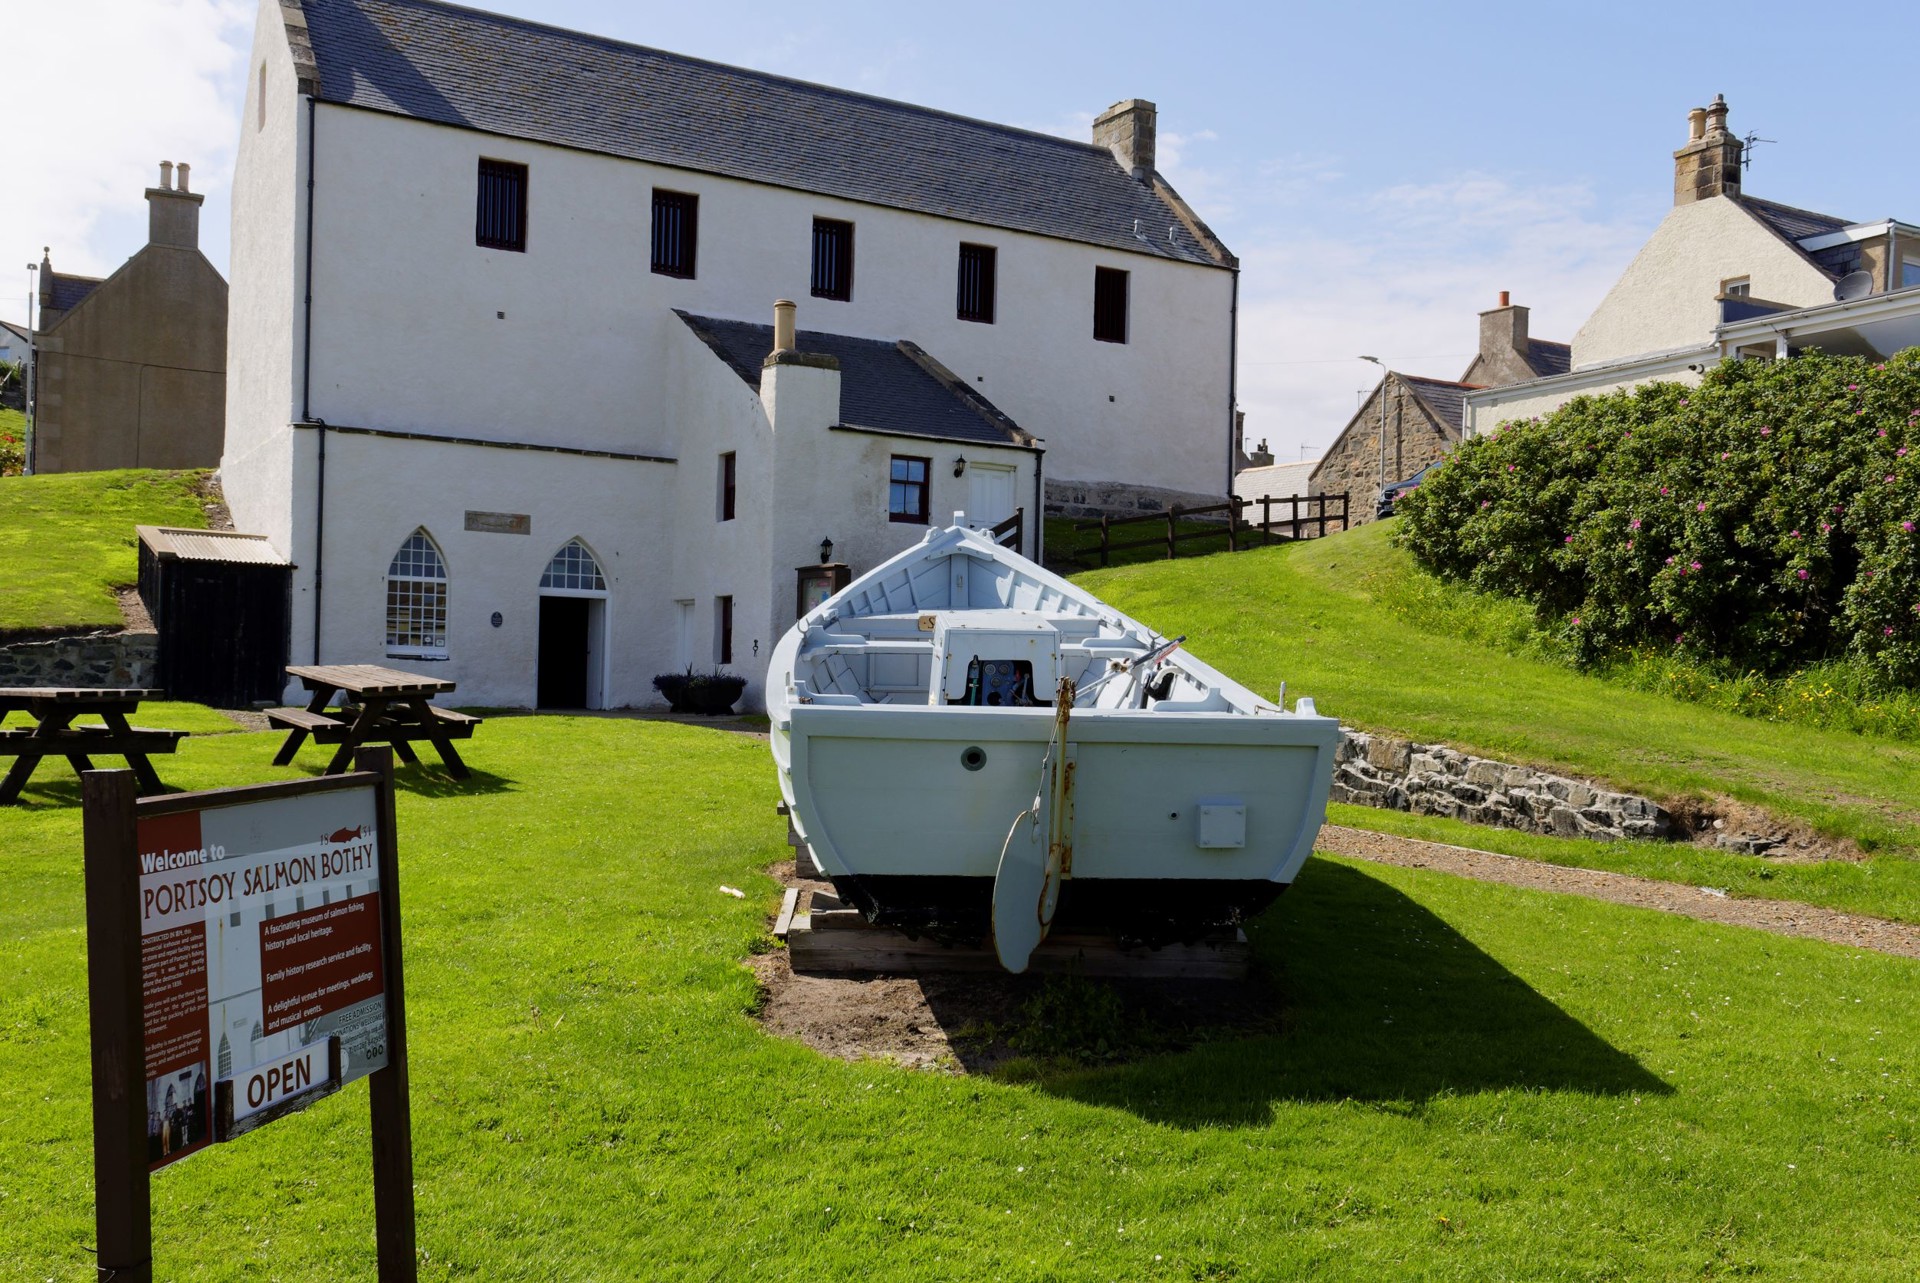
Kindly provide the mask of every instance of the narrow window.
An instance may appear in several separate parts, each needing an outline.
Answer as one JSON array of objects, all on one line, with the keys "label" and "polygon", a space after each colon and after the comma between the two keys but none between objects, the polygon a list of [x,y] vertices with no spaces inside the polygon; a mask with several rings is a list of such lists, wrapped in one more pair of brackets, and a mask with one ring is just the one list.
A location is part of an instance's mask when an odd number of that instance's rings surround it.
[{"label": "narrow window", "polygon": [[527,181],[528,171],[525,165],[482,158],[479,162],[476,235],[476,244],[482,247],[524,252],[526,243]]},{"label": "narrow window", "polygon": [[812,296],[844,301],[851,300],[853,272],[853,223],[844,221],[815,218],[813,226]]},{"label": "narrow window", "polygon": [[725,595],[716,598],[716,663],[723,665],[733,663],[733,596]]},{"label": "narrow window", "polygon": [[441,554],[423,528],[417,529],[401,546],[391,562],[386,581],[386,652],[387,656],[445,660],[447,656],[447,575]]},{"label": "narrow window", "polygon": [[698,195],[655,189],[653,193],[652,272],[659,274],[689,279],[695,278],[698,225]]},{"label": "narrow window", "polygon": [[995,318],[995,296],[997,251],[995,247],[962,243],[959,253],[956,313],[958,319],[991,324]]},{"label": "narrow window", "polygon": [[1901,288],[1907,288],[1920,285],[1920,259],[1910,258],[1905,258],[1902,263]]},{"label": "narrow window", "polygon": [[1094,301],[1094,338],[1100,341],[1125,344],[1128,340],[1128,293],[1129,273],[1124,270],[1096,267]]},{"label": "narrow window", "polygon": [[719,521],[734,521],[736,513],[736,452],[725,452],[720,457],[719,496]]},{"label": "narrow window", "polygon": [[889,518],[892,523],[928,524],[930,458],[893,455],[890,462]]}]

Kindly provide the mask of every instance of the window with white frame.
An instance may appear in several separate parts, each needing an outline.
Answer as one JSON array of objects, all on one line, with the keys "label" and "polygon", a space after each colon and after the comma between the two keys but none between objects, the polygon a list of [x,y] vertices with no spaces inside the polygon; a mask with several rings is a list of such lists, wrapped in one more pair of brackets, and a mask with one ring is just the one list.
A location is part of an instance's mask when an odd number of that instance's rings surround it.
[{"label": "window with white frame", "polygon": [[386,654],[391,657],[443,660],[447,658],[447,573],[442,555],[424,528],[419,528],[401,546],[390,564],[386,584]]},{"label": "window with white frame", "polygon": [[576,538],[567,543],[554,555],[540,581],[540,588],[547,592],[605,595],[606,584],[598,562],[580,540]]},{"label": "window with white frame", "polygon": [[1728,279],[1722,282],[1720,294],[1727,297],[1751,297],[1751,282],[1750,277],[1738,277]]},{"label": "window with white frame", "polygon": [[1907,257],[1903,259],[1900,288],[1906,288],[1920,286],[1920,258]]}]

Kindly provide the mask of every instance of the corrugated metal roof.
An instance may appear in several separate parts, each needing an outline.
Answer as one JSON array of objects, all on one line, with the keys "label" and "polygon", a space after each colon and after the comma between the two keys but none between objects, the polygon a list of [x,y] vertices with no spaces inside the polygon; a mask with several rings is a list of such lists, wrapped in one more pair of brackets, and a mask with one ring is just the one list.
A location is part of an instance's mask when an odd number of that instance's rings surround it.
[{"label": "corrugated metal roof", "polygon": [[288,561],[274,550],[265,536],[235,532],[144,526],[136,526],[137,537],[163,559],[171,559],[289,566]]},{"label": "corrugated metal roof", "polygon": [[1027,231],[1162,258],[1217,266],[1169,202],[1123,169],[1103,147],[490,13],[424,0],[303,0],[323,101],[993,226]]}]

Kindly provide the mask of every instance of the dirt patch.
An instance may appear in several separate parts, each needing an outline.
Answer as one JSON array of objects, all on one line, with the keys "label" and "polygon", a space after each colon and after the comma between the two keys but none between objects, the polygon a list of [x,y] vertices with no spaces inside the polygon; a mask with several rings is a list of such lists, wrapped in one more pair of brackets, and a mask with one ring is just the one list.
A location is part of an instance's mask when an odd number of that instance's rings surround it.
[{"label": "dirt patch", "polygon": [[156,631],[154,623],[136,587],[129,586],[114,589],[114,593],[123,618],[125,631],[150,633]]},{"label": "dirt patch", "polygon": [[216,472],[201,473],[194,486],[194,491],[208,520],[208,529],[216,531],[233,531],[235,527]]},{"label": "dirt patch", "polygon": [[1809,863],[1830,860],[1857,862],[1867,857],[1853,840],[1823,835],[1803,821],[1781,817],[1763,808],[1725,797],[1681,801],[1668,804],[1672,814],[1695,846],[1745,853],[1784,863]]},{"label": "dirt patch", "polygon": [[1330,825],[1323,827],[1315,848],[1334,854],[1406,867],[1425,868],[1485,881],[1568,894],[1678,914],[1703,921],[1745,927],[1920,959],[1920,927],[1789,901],[1729,897],[1725,892],[1601,871],[1567,867],[1386,834]]},{"label": "dirt patch", "polygon": [[[1079,977],[966,973],[909,977],[829,977],[794,975],[784,949],[752,957],[750,964],[761,986],[760,1023],[769,1032],[845,1060],[882,1059],[907,1067],[955,1073],[986,1073],[1024,1063],[1114,1064],[1189,1047],[1204,1040],[1277,1031],[1282,1005],[1277,991],[1265,981],[1086,980]],[[802,904],[814,890],[831,892],[828,883],[797,877],[790,860],[769,870],[784,884],[802,890]]]}]

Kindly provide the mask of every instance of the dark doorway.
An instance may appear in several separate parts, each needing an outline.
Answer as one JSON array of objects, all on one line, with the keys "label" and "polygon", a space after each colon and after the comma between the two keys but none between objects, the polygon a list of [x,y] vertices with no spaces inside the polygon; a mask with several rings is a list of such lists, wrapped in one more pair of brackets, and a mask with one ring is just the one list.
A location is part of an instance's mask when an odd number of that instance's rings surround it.
[{"label": "dark doorway", "polygon": [[561,708],[587,708],[588,677],[590,654],[589,627],[591,601],[585,598],[541,596],[540,601],[537,702],[540,707]]}]

